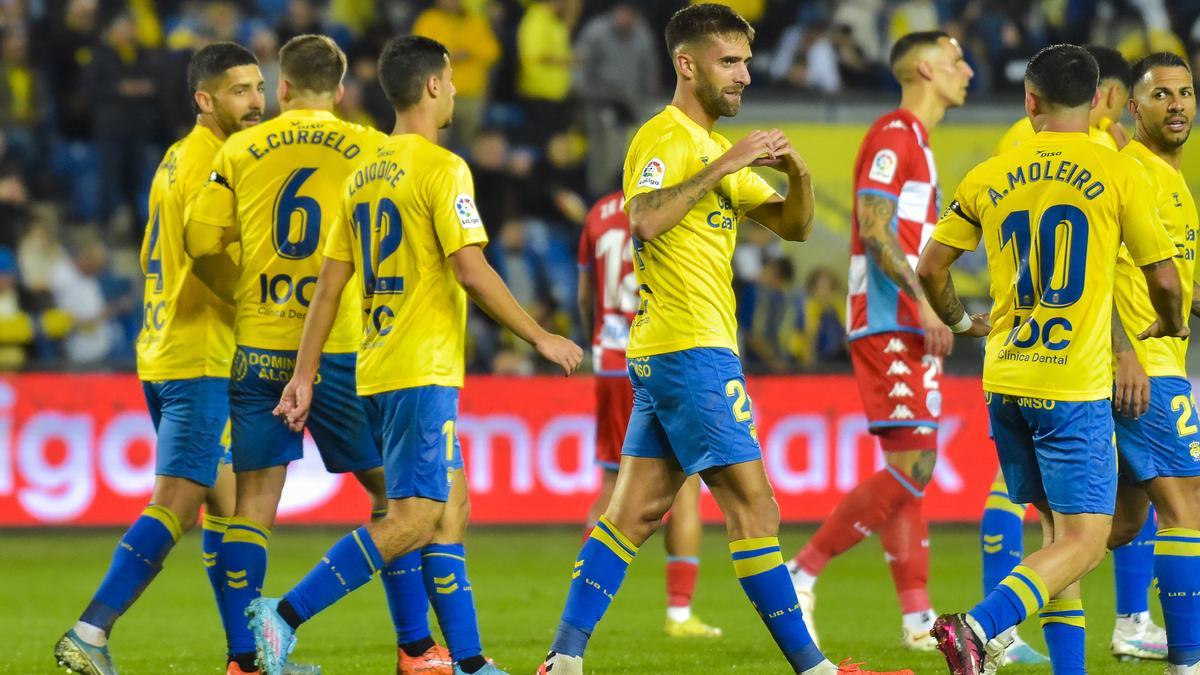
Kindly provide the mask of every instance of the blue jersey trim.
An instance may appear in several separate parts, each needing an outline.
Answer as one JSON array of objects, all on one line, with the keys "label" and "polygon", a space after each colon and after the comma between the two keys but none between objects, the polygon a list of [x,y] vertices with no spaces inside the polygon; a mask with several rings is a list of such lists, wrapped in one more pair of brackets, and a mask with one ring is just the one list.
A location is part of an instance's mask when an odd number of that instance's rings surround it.
[{"label": "blue jersey trim", "polygon": [[896,332],[913,333],[919,335],[924,335],[923,329],[907,326],[897,325],[893,327],[883,328],[870,328],[864,329],[851,333],[847,336],[848,341],[851,341],[877,334],[884,333],[892,333]]},{"label": "blue jersey trim", "polygon": [[885,469],[908,491],[917,498],[923,498],[924,492],[912,482],[910,478],[890,465],[885,465]]},{"label": "blue jersey trim", "polygon": [[936,421],[930,420],[905,420],[907,421],[884,422],[876,422],[867,424],[869,429],[900,427],[931,427],[935,429],[940,429],[940,425]]},{"label": "blue jersey trim", "polygon": [[856,192],[856,197],[861,195],[868,194],[883,197],[898,203],[898,196],[889,192],[874,188],[862,188]]}]

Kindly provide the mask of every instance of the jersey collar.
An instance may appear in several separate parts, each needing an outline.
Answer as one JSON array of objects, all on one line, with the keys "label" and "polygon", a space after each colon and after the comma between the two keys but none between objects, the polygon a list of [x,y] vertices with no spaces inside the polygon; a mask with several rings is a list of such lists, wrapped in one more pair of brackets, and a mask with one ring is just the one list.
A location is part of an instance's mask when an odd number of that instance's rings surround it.
[{"label": "jersey collar", "polygon": [[290,119],[295,118],[321,120],[336,120],[338,119],[333,112],[325,110],[301,109],[296,109],[280,113],[277,118]]},{"label": "jersey collar", "polygon": [[1140,160],[1144,162],[1149,161],[1159,163],[1164,168],[1174,174],[1182,173],[1181,170],[1177,170],[1142,143],[1136,139],[1132,139],[1126,146],[1131,154],[1133,154]]},{"label": "jersey collar", "polygon": [[669,103],[665,107],[663,112],[679,124],[685,127],[695,136],[707,139],[711,138],[711,133],[706,130],[695,121],[689,117],[681,109]]}]

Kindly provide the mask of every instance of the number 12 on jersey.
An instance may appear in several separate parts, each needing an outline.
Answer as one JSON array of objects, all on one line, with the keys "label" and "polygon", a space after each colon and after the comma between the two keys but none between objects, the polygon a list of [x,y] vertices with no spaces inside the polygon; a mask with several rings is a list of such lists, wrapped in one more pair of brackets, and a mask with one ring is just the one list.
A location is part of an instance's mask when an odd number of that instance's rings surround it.
[{"label": "number 12 on jersey", "polygon": [[402,242],[402,221],[399,209],[391,199],[383,198],[376,203],[373,219],[371,203],[361,202],[355,205],[353,214],[354,226],[359,234],[363,265],[361,272],[365,298],[377,294],[401,294],[404,290],[404,276],[395,274],[399,263],[393,257]]}]

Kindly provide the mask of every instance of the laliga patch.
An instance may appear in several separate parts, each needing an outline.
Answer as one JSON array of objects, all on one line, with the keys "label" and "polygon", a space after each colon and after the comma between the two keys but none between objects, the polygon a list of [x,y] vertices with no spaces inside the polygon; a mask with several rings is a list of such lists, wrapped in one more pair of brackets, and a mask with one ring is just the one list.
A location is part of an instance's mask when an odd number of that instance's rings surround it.
[{"label": "laliga patch", "polygon": [[455,199],[455,210],[461,225],[464,229],[470,229],[482,227],[482,221],[472,198],[470,195],[464,193],[458,195]]},{"label": "laliga patch", "polygon": [[661,159],[655,157],[650,160],[643,169],[636,185],[637,188],[647,187],[655,189],[661,189],[665,175],[665,165]]},{"label": "laliga patch", "polygon": [[877,153],[871,163],[871,168],[868,175],[868,179],[882,183],[891,183],[894,179],[898,164],[897,156],[895,152],[889,149],[883,149]]}]

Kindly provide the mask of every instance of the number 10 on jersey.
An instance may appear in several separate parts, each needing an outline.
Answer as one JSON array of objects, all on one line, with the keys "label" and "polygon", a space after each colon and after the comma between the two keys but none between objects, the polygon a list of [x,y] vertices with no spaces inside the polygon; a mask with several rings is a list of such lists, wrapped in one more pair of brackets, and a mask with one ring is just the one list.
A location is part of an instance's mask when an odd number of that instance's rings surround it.
[{"label": "number 10 on jersey", "polygon": [[361,272],[365,298],[377,294],[401,294],[404,290],[404,276],[397,274],[398,261],[393,258],[402,241],[402,222],[399,209],[391,199],[383,198],[376,203],[373,219],[371,203],[361,202],[356,204],[353,213],[354,227],[357,231],[362,255],[362,268]]}]

